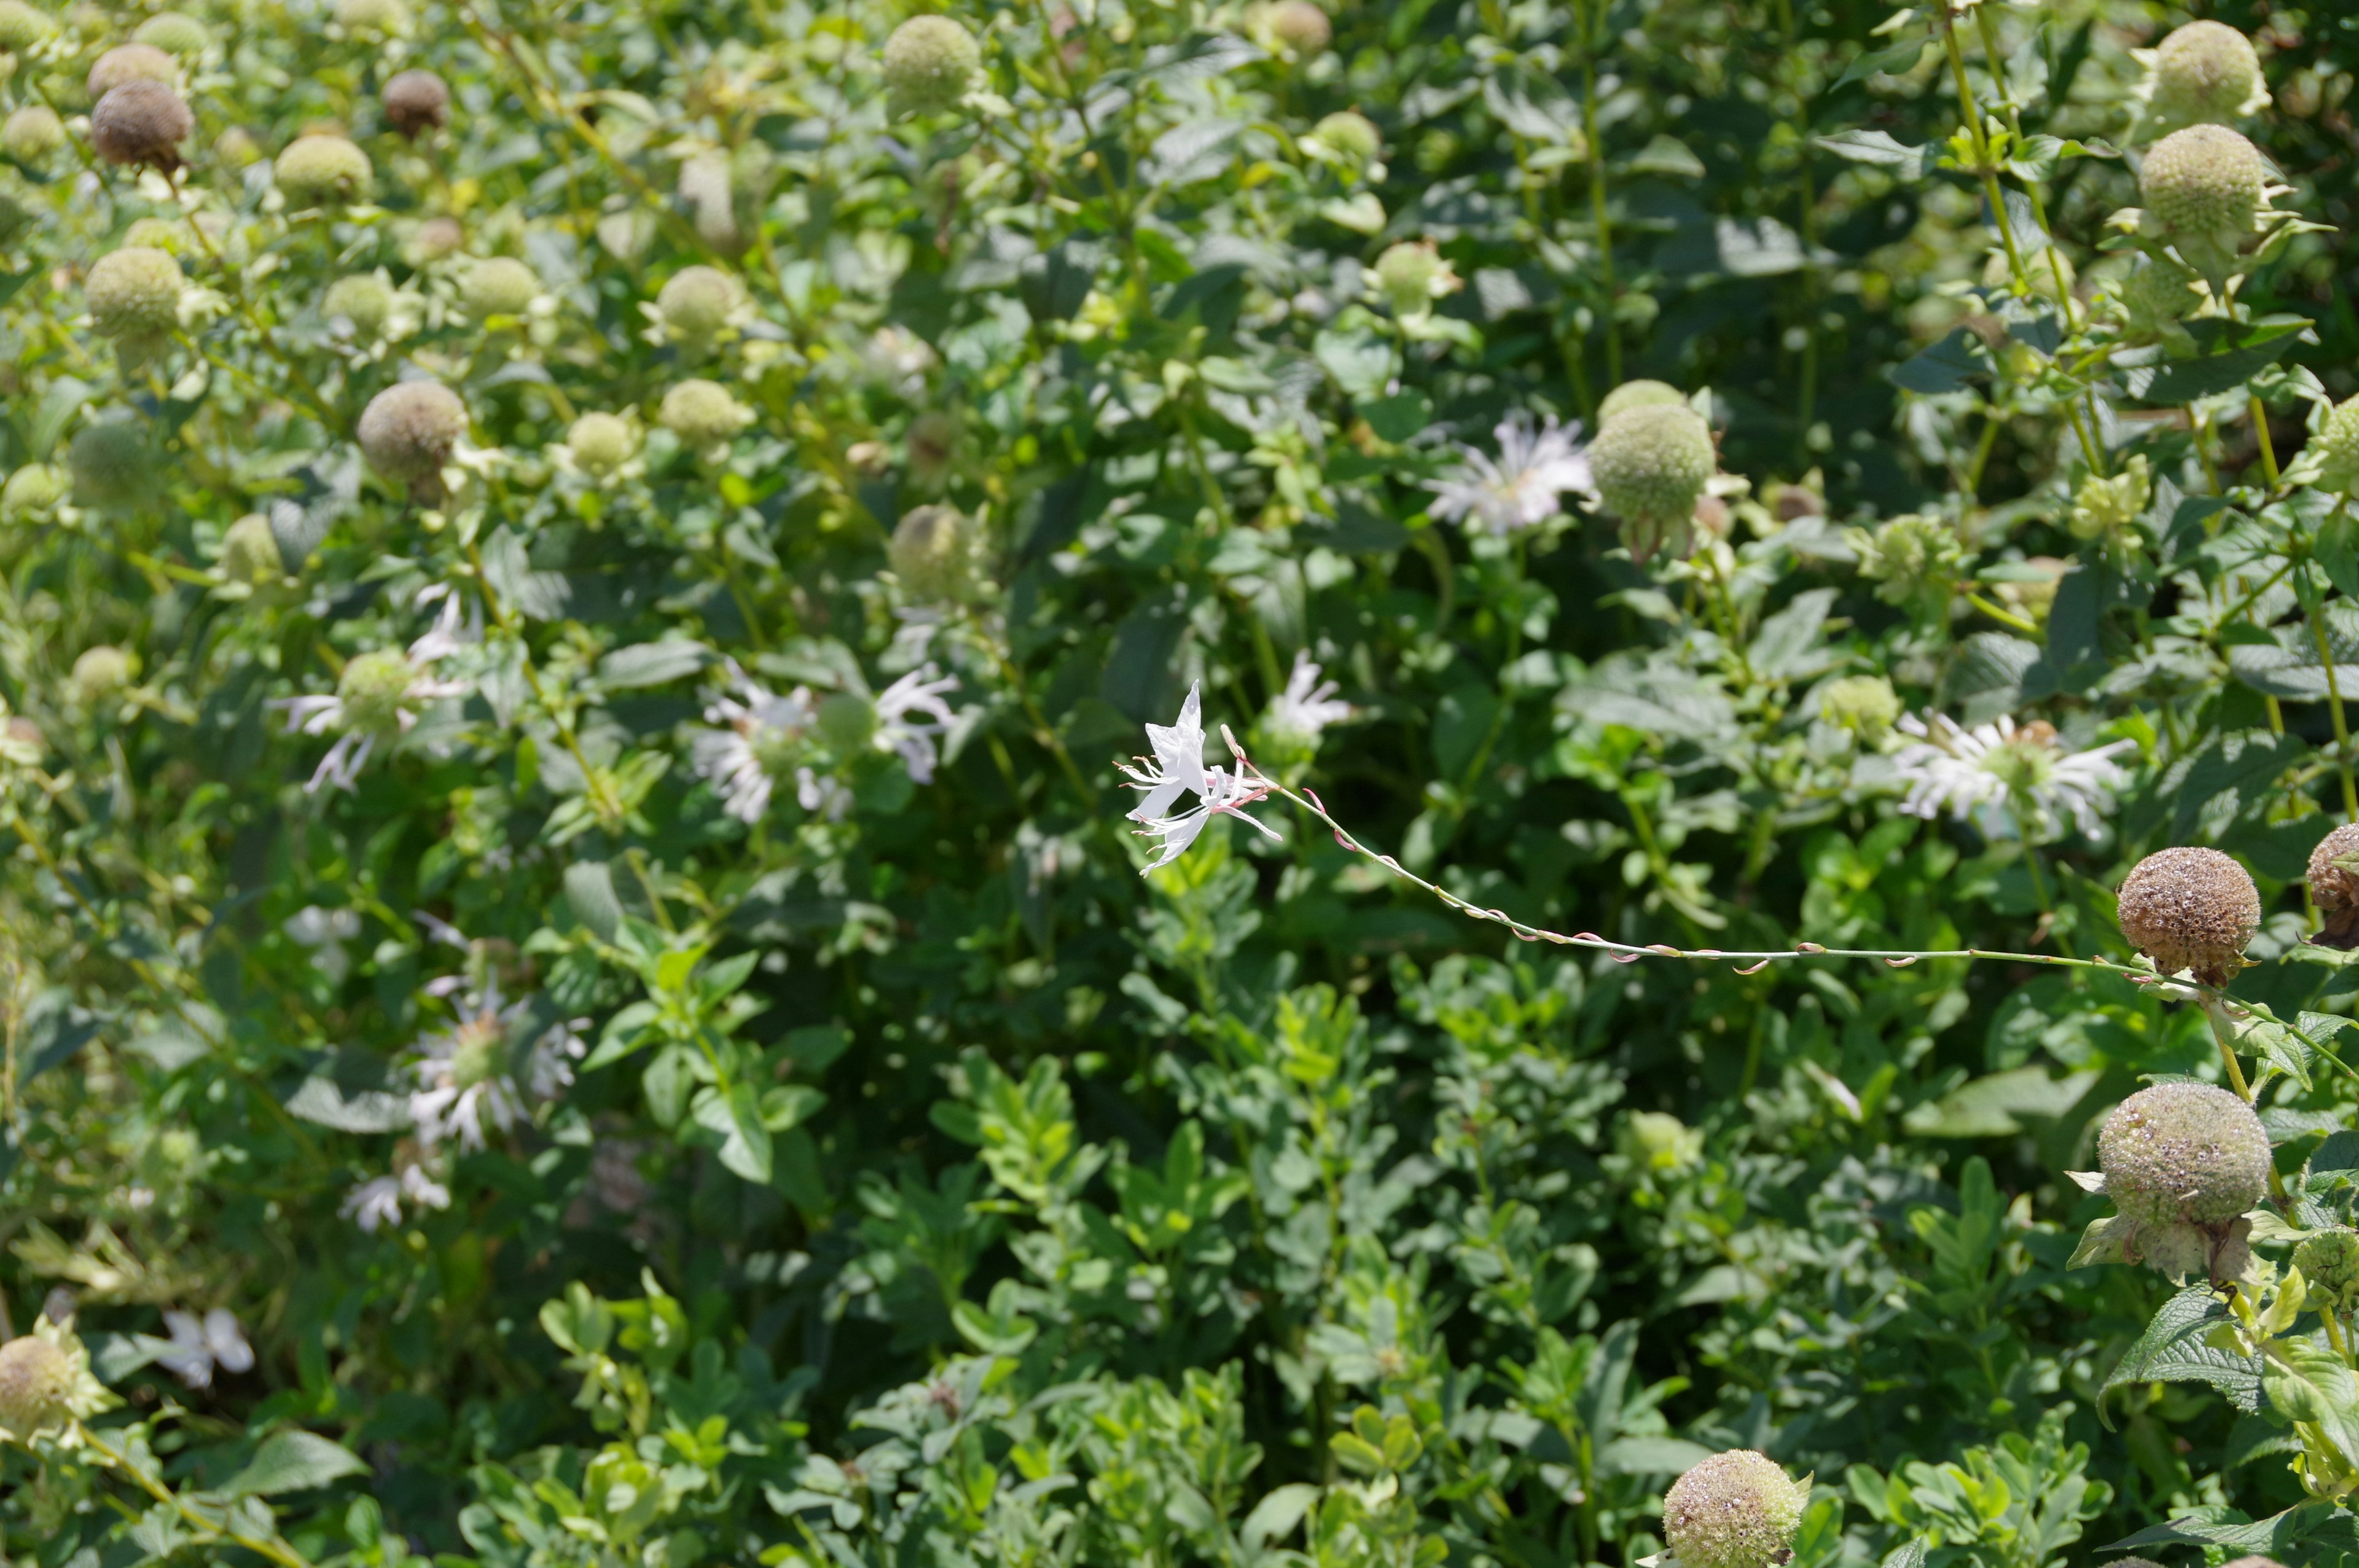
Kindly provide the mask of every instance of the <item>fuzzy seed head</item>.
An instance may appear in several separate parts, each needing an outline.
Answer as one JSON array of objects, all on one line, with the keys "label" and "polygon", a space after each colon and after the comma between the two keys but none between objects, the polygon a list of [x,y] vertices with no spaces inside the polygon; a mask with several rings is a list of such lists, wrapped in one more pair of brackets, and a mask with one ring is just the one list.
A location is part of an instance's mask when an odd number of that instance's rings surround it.
[{"label": "fuzzy seed head", "polygon": [[1373,270],[1378,287],[1397,317],[1422,317],[1430,311],[1433,301],[1457,290],[1462,283],[1431,240],[1397,242],[1379,255]]},{"label": "fuzzy seed head", "polygon": [[333,282],[323,296],[322,313],[332,320],[340,319],[350,323],[356,337],[368,342],[379,337],[390,314],[394,292],[388,280],[375,273],[349,275]]},{"label": "fuzzy seed head", "polygon": [[1808,1485],[1792,1482],[1781,1466],[1756,1451],[1736,1450],[1715,1454],[1686,1472],[1671,1487],[1663,1502],[1665,1539],[1682,1568],[1776,1568],[1788,1561],[1808,1495]]},{"label": "fuzzy seed head", "polygon": [[371,468],[388,481],[408,486],[414,493],[429,492],[439,486],[440,471],[470,421],[465,405],[457,394],[436,381],[415,381],[397,384],[377,394],[364,411],[357,428],[357,439]]},{"label": "fuzzy seed head", "polygon": [[395,733],[400,729],[408,690],[417,679],[417,672],[400,650],[384,649],[360,654],[347,663],[339,679],[337,694],[346,724],[355,731],[381,735]]},{"label": "fuzzy seed head", "polygon": [[23,0],[0,0],[0,49],[17,51],[31,48],[45,39],[52,29],[45,14]]},{"label": "fuzzy seed head", "polygon": [[36,463],[22,467],[11,473],[5,487],[0,487],[0,517],[14,521],[43,516],[66,497],[71,485],[68,472],[54,464]]},{"label": "fuzzy seed head", "polygon": [[48,1339],[28,1335],[0,1345],[0,1426],[22,1437],[59,1422],[67,1413],[66,1403],[76,1385],[78,1370],[69,1351]]},{"label": "fuzzy seed head", "polygon": [[964,26],[949,16],[928,15],[905,20],[889,37],[882,54],[882,71],[895,114],[939,114],[955,109],[973,87],[983,65],[978,41]]},{"label": "fuzzy seed head", "polygon": [[2122,286],[2122,297],[2130,326],[2147,333],[2188,318],[2204,302],[2198,289],[2201,279],[2193,271],[2170,262],[2151,260],[2130,274]]},{"label": "fuzzy seed head", "polygon": [[2261,912],[2257,892],[2249,873],[2231,857],[2208,848],[2184,847],[2162,849],[2137,863],[2119,889],[2116,914],[2125,937],[2166,974],[2190,968],[2201,982],[2223,986],[2243,966],[2242,950],[2257,931]]},{"label": "fuzzy seed head", "polygon": [[476,262],[467,269],[459,286],[462,301],[471,315],[478,319],[495,315],[521,315],[541,290],[540,278],[526,262],[511,257],[493,257]]},{"label": "fuzzy seed head", "polygon": [[692,341],[710,339],[725,326],[736,304],[736,290],[728,275],[706,265],[692,265],[682,269],[665,283],[658,297],[658,309],[664,325],[679,337]]},{"label": "fuzzy seed head", "polygon": [[2201,1083],[2176,1082],[2155,1085],[2130,1096],[2112,1111],[2098,1137],[2098,1154],[2107,1193],[2122,1214],[2142,1227],[2221,1225],[2252,1209],[2265,1192],[2270,1165],[2269,1139],[2254,1109],[2234,1093]]},{"label": "fuzzy seed head", "polygon": [[101,702],[124,691],[136,676],[138,663],[136,655],[114,645],[99,644],[83,651],[75,660],[69,679],[73,695],[86,705]]},{"label": "fuzzy seed head", "polygon": [[66,130],[58,114],[45,105],[27,105],[11,112],[0,128],[0,150],[16,162],[30,165],[42,163],[66,143]]},{"label": "fuzzy seed head", "polygon": [[1598,406],[1597,417],[1601,427],[1620,414],[1633,408],[1652,406],[1686,405],[1686,395],[1661,381],[1640,379],[1623,383],[1607,394]]},{"label": "fuzzy seed head", "polygon": [[85,81],[92,101],[101,100],[116,88],[133,81],[149,81],[169,87],[177,85],[179,69],[170,54],[150,43],[128,43],[106,50],[93,64]]},{"label": "fuzzy seed head", "polygon": [[274,167],[275,180],[292,207],[302,208],[337,206],[365,198],[371,191],[375,171],[364,151],[342,135],[322,134],[300,136],[279,153]]},{"label": "fuzzy seed head", "polygon": [[2359,1306],[2359,1232],[2341,1228],[2308,1236],[2296,1247],[2292,1261],[2304,1277],[2310,1301],[2346,1314]]},{"label": "fuzzy seed head", "polygon": [[1310,59],[1325,51],[1332,40],[1332,25],[1325,11],[1312,0],[1276,0],[1258,8],[1254,31],[1266,35],[1270,43],[1301,59]]},{"label": "fuzzy seed head", "polygon": [[2168,124],[2229,124],[2269,102],[2261,66],[2252,42],[2237,30],[2217,21],[2196,21],[2173,30],[2158,48],[2153,66],[2152,112],[2158,121]]},{"label": "fuzzy seed head", "polygon": [[667,391],[658,410],[658,422],[677,436],[685,446],[701,449],[727,441],[754,417],[723,385],[704,378],[690,378],[676,384]]},{"label": "fuzzy seed head", "polygon": [[1652,403],[1626,408],[1604,423],[1588,452],[1593,481],[1606,510],[1627,522],[1670,527],[1687,523],[1716,470],[1716,451],[1709,427],[1701,416],[1681,403]]},{"label": "fuzzy seed head", "polygon": [[92,265],[84,282],[85,295],[95,331],[110,339],[145,339],[164,334],[177,324],[177,308],[186,281],[177,259],[163,250],[131,244],[103,256]]},{"label": "fuzzy seed head", "polygon": [[[2286,1565],[2272,1558],[2256,1554],[2234,1559],[2222,1565],[2222,1568],[2286,1568]],[[2116,1564],[2126,1560],[2115,1559]]]},{"label": "fuzzy seed head", "polygon": [[211,43],[211,36],[203,25],[193,18],[179,13],[166,12],[150,17],[138,27],[134,35],[135,41],[153,46],[175,56],[189,56],[201,53]]},{"label": "fuzzy seed head", "polygon": [[1352,111],[1342,111],[1323,116],[1314,126],[1314,134],[1321,142],[1339,155],[1353,162],[1364,164],[1376,159],[1384,150],[1380,129],[1365,116]]},{"label": "fuzzy seed head", "polygon": [[168,83],[147,79],[135,79],[112,89],[98,101],[91,118],[91,144],[104,160],[114,165],[151,165],[169,170],[179,164],[178,147],[195,129],[192,112]]},{"label": "fuzzy seed head", "polygon": [[902,516],[893,533],[888,552],[893,570],[910,597],[921,602],[957,601],[968,597],[977,585],[976,536],[971,521],[952,506],[934,504],[917,507]]},{"label": "fuzzy seed head", "polygon": [[442,80],[431,70],[414,69],[399,72],[384,84],[381,102],[386,121],[406,139],[414,141],[420,134],[445,126],[449,118],[450,94]]},{"label": "fuzzy seed head", "polygon": [[2149,149],[2139,178],[2145,208],[2170,232],[2232,246],[2252,229],[2256,214],[2261,210],[2268,175],[2258,150],[2243,135],[2217,124],[2200,124],[2172,133]]},{"label": "fuzzy seed head", "polygon": [[592,474],[609,473],[631,459],[637,447],[636,435],[630,422],[617,416],[602,412],[590,412],[576,418],[569,431],[567,444],[577,464]]},{"label": "fuzzy seed head", "polygon": [[384,37],[398,35],[406,31],[409,21],[408,12],[400,0],[338,0],[333,11],[336,22],[349,32],[364,37]]},{"label": "fuzzy seed head", "polygon": [[1853,733],[1867,743],[1879,741],[1889,731],[1902,711],[1902,703],[1887,678],[1863,675],[1843,677],[1828,684],[1820,693],[1820,715],[1827,723]]},{"label": "fuzzy seed head", "polygon": [[2344,825],[2328,833],[2311,852],[2306,873],[2313,903],[2323,912],[2330,914],[2359,906],[2359,874],[2334,863],[2340,859],[2359,858],[2359,825]]},{"label": "fuzzy seed head", "polygon": [[287,575],[283,554],[267,519],[259,514],[248,514],[236,520],[224,534],[217,562],[226,580],[250,587],[260,587],[277,582]]},{"label": "fuzzy seed head", "polygon": [[102,510],[122,510],[135,505],[147,495],[153,474],[153,456],[144,425],[134,418],[101,420],[85,425],[68,445],[68,466],[72,475],[74,497],[80,503]]}]

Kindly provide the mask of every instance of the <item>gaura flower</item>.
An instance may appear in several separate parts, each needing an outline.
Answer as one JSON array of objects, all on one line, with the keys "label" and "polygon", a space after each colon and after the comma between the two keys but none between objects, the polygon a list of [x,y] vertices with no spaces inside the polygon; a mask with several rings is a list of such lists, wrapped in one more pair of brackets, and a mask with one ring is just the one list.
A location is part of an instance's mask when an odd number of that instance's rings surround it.
[{"label": "gaura flower", "polygon": [[217,1367],[234,1374],[245,1373],[255,1366],[255,1355],[234,1315],[224,1308],[215,1308],[201,1316],[184,1311],[167,1311],[163,1317],[170,1335],[169,1348],[158,1350],[154,1359],[179,1377],[187,1387],[197,1390],[209,1389]]},{"label": "gaura flower", "polygon": [[1322,666],[1309,658],[1307,652],[1298,650],[1286,688],[1272,700],[1262,728],[1266,738],[1308,748],[1314,747],[1327,726],[1351,719],[1355,711],[1350,703],[1333,699],[1339,688],[1335,681],[1321,681]]},{"label": "gaura flower", "polygon": [[1501,452],[1496,461],[1474,447],[1461,445],[1461,464],[1430,484],[1437,498],[1430,510],[1437,520],[1463,520],[1466,525],[1502,535],[1534,526],[1564,511],[1560,498],[1568,493],[1593,494],[1594,487],[1588,460],[1579,442],[1580,424],[1561,425],[1551,416],[1536,433],[1527,416],[1518,414],[1500,422],[1494,433]]},{"label": "gaura flower", "polygon": [[1946,808],[1961,821],[1986,803],[2008,806],[2026,837],[2052,838],[2067,816],[2084,835],[2097,835],[2126,775],[2112,758],[2136,747],[2126,740],[2077,753],[2064,749],[2053,726],[2038,719],[2021,727],[2006,716],[1968,730],[1941,714],[1928,719],[1904,715],[1894,728],[1916,739],[1894,756],[1895,773],[1909,790],[1899,809],[1930,820]]},{"label": "gaura flower", "polygon": [[[1201,762],[1204,736],[1201,718],[1201,682],[1193,684],[1174,726],[1145,725],[1154,756],[1133,759],[1137,765],[1116,763],[1135,789],[1144,791],[1144,798],[1127,816],[1141,825],[1139,836],[1160,840],[1159,851],[1142,874],[1173,862],[1190,847],[1212,815],[1234,815],[1274,840],[1280,836],[1245,813],[1243,807],[1266,797],[1267,787]],[[1185,812],[1169,814],[1183,794],[1195,794],[1200,804]]]}]

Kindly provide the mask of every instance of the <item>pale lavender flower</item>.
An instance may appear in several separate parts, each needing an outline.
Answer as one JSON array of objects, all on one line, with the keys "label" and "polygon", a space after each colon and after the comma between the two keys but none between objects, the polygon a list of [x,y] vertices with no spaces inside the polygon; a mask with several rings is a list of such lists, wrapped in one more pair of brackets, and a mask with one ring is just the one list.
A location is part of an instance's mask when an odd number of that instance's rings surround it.
[{"label": "pale lavender flower", "polygon": [[176,1374],[190,1389],[201,1390],[210,1387],[217,1367],[233,1374],[244,1373],[254,1367],[255,1356],[234,1314],[218,1307],[200,1317],[186,1311],[166,1311],[163,1318],[171,1336],[169,1348],[158,1350],[154,1359]]},{"label": "pale lavender flower", "polygon": [[955,676],[940,676],[935,665],[929,664],[897,679],[875,699],[877,726],[874,741],[879,748],[898,752],[914,784],[930,784],[940,756],[936,738],[947,730],[956,717],[942,700],[942,694],[959,689]]},{"label": "pale lavender flower", "polygon": [[[1265,796],[1266,790],[1217,766],[1206,768],[1201,761],[1205,736],[1201,720],[1201,682],[1193,684],[1174,726],[1145,725],[1154,756],[1116,765],[1145,796],[1127,817],[1141,824],[1138,835],[1160,840],[1158,853],[1141,874],[1174,861],[1190,847],[1212,815],[1234,815],[1274,840],[1279,835],[1242,810]],[[1186,811],[1171,815],[1171,808],[1185,793],[1196,795],[1200,804]]]},{"label": "pale lavender flower", "polygon": [[1437,520],[1462,520],[1466,526],[1502,535],[1538,525],[1562,512],[1561,497],[1567,493],[1590,494],[1594,492],[1589,463],[1579,442],[1580,424],[1561,425],[1551,416],[1536,432],[1526,416],[1517,413],[1500,422],[1494,433],[1501,452],[1495,460],[1473,446],[1460,446],[1461,464],[1428,485],[1437,498],[1429,510]]},{"label": "pale lavender flower", "polygon": [[[817,707],[808,687],[799,687],[784,695],[772,692],[748,676],[733,661],[729,665],[734,695],[719,696],[705,710],[707,720],[721,727],[698,732],[691,742],[695,768],[720,792],[725,811],[744,823],[754,824],[766,814],[775,784],[816,718]],[[810,795],[810,787],[802,786],[798,796]],[[799,784],[809,769],[798,772]]]},{"label": "pale lavender flower", "polygon": [[454,1137],[464,1150],[480,1151],[486,1146],[490,1128],[508,1131],[523,1113],[522,1099],[507,1070],[508,1039],[531,1008],[528,998],[505,1004],[495,979],[486,978],[479,989],[463,989],[463,978],[453,976],[429,984],[425,989],[433,996],[460,991],[460,1016],[451,1026],[421,1038],[410,1066],[418,1084],[408,1105],[422,1141],[429,1147]]},{"label": "pale lavender flower", "polygon": [[461,626],[462,608],[457,594],[448,594],[434,626],[410,644],[399,662],[388,654],[364,654],[350,661],[335,692],[276,699],[269,705],[287,711],[288,731],[313,735],[342,731],[305,787],[308,795],[330,784],[351,791],[380,741],[408,733],[418,722],[417,706],[467,692],[468,683],[440,677],[439,663],[473,640],[478,628]]},{"label": "pale lavender flower", "polygon": [[2066,751],[2054,727],[2040,719],[2020,726],[2006,716],[1969,730],[1937,713],[1929,719],[1904,714],[1895,728],[1914,739],[1892,758],[1896,775],[1908,789],[1899,809],[1930,820],[1945,809],[1961,821],[1986,804],[2008,806],[2024,836],[2046,838],[2057,833],[2067,816],[2084,835],[2098,835],[2126,776],[2113,757],[2136,749],[2133,741],[2122,741],[2083,752]]}]

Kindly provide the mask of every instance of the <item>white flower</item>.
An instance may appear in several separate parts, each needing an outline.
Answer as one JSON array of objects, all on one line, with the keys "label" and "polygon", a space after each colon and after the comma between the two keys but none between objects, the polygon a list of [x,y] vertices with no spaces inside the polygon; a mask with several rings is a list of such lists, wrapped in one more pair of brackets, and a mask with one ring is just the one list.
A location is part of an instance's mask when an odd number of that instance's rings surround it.
[{"label": "white flower", "polygon": [[[409,1109],[422,1141],[430,1147],[452,1137],[471,1152],[486,1147],[488,1125],[506,1132],[522,1115],[521,1098],[506,1069],[509,1036],[529,1010],[529,999],[505,1005],[495,980],[486,979],[481,989],[462,993],[460,1019],[451,1027],[426,1036],[419,1044],[419,1055],[410,1064],[419,1087],[409,1096]],[[448,977],[427,987],[429,994],[446,994],[459,977]]]},{"label": "white flower", "polygon": [[1968,730],[1939,713],[1929,720],[1907,714],[1896,723],[1899,732],[1918,738],[1894,756],[1895,772],[1909,791],[1899,809],[1930,820],[1945,808],[1962,821],[1985,804],[2006,806],[2026,837],[2052,838],[2067,816],[2084,835],[2099,835],[2125,774],[2112,758],[2136,746],[2125,740],[2078,753],[2065,751],[2053,726],[2038,720],[2019,727],[2006,716]]},{"label": "white flower", "polygon": [[1269,738],[1313,748],[1327,726],[1351,719],[1355,709],[1349,703],[1333,699],[1339,687],[1334,681],[1321,681],[1321,666],[1309,658],[1307,652],[1298,650],[1286,688],[1272,700],[1263,728]]},{"label": "white flower", "polygon": [[399,655],[387,651],[359,654],[346,664],[335,692],[276,699],[269,705],[287,710],[288,731],[316,735],[332,730],[342,731],[305,787],[311,794],[329,783],[350,791],[380,740],[391,740],[408,732],[418,722],[417,705],[465,693],[468,684],[440,677],[439,663],[473,639],[475,628],[462,629],[460,599],[453,594],[446,596],[437,623]]},{"label": "white flower", "polygon": [[1578,443],[1581,425],[1561,426],[1551,416],[1536,433],[1525,416],[1517,415],[1502,421],[1494,431],[1501,453],[1496,462],[1474,447],[1461,445],[1461,464],[1429,485],[1437,497],[1430,511],[1437,520],[1465,520],[1468,525],[1501,535],[1536,525],[1562,512],[1560,497],[1567,493],[1591,494],[1594,492],[1588,460]]},{"label": "white flower", "polygon": [[535,1044],[529,1059],[529,1087],[535,1097],[545,1099],[554,1098],[559,1091],[574,1082],[572,1064],[586,1055],[587,1043],[584,1033],[592,1021],[585,1017],[562,1020],[549,1028]]},{"label": "white flower", "polygon": [[[955,716],[941,699],[941,694],[958,689],[957,678],[939,676],[937,667],[929,664],[892,683],[875,701],[877,723],[874,742],[881,749],[897,752],[915,784],[930,784],[939,757],[935,737],[948,730]],[[911,714],[926,715],[925,721],[911,719]]]},{"label": "white flower", "polygon": [[[1234,815],[1274,840],[1279,835],[1241,809],[1265,797],[1266,788],[1202,763],[1203,732],[1201,718],[1201,684],[1193,684],[1174,726],[1145,726],[1154,757],[1133,759],[1139,765],[1117,764],[1135,788],[1146,792],[1139,805],[1127,816],[1142,825],[1138,836],[1161,839],[1159,852],[1141,874],[1172,862],[1190,848],[1213,814]],[[1195,794],[1201,804],[1182,813],[1168,814],[1183,794]]]},{"label": "white flower", "polygon": [[447,1209],[451,1199],[446,1187],[428,1175],[420,1165],[411,1162],[397,1175],[377,1176],[359,1184],[349,1194],[340,1210],[343,1217],[353,1219],[364,1232],[373,1233],[382,1225],[400,1223],[404,1201],[419,1209]]},{"label": "white flower", "polygon": [[313,961],[331,985],[340,985],[349,971],[351,958],[344,945],[361,933],[358,914],[348,907],[331,910],[313,904],[303,907],[283,924],[282,929],[289,939],[313,951]]},{"label": "white flower", "polygon": [[245,1373],[255,1365],[255,1356],[235,1317],[227,1309],[215,1308],[201,1318],[186,1311],[167,1311],[163,1316],[171,1336],[169,1348],[158,1350],[154,1359],[179,1377],[188,1388],[201,1390],[210,1387],[216,1367],[234,1374]]},{"label": "white flower", "polygon": [[[807,687],[783,695],[774,693],[750,678],[733,661],[729,666],[735,696],[720,696],[705,709],[706,719],[723,728],[698,731],[691,742],[695,768],[721,793],[725,811],[744,823],[754,824],[766,813],[778,771],[786,765],[787,755],[800,745],[816,715],[816,706]],[[810,808],[810,787],[798,788],[806,808]],[[797,773],[799,781],[810,772],[804,768]]]}]

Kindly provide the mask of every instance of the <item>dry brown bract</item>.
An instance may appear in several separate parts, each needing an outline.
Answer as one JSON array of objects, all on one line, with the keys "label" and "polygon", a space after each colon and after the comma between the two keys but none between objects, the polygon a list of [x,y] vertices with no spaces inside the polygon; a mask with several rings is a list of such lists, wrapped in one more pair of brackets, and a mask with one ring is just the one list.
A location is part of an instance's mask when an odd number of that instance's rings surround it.
[{"label": "dry brown bract", "polygon": [[2207,848],[2181,847],[2163,849],[2138,862],[2123,883],[2118,895],[2118,921],[2125,936],[2165,974],[2191,970],[2198,981],[2213,986],[2225,985],[2244,965],[2243,949],[2257,931],[2260,916],[2259,896],[2250,875],[2231,857]]}]

